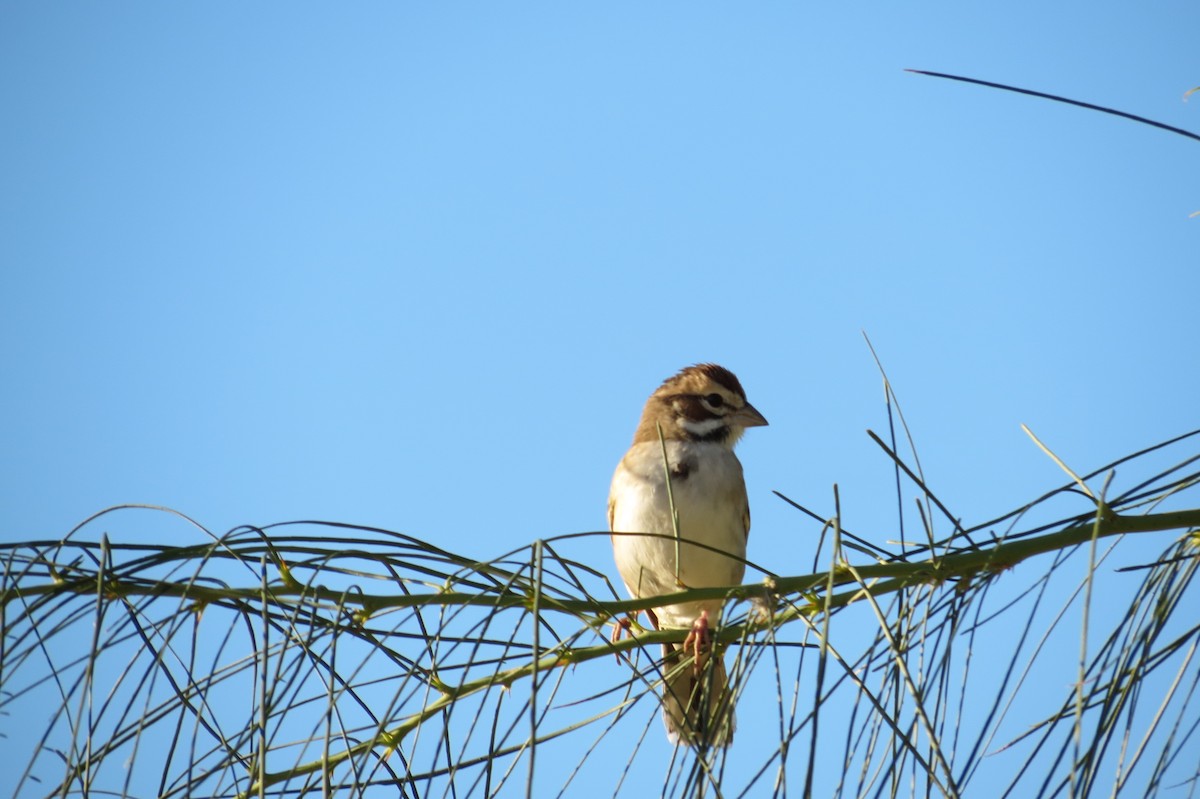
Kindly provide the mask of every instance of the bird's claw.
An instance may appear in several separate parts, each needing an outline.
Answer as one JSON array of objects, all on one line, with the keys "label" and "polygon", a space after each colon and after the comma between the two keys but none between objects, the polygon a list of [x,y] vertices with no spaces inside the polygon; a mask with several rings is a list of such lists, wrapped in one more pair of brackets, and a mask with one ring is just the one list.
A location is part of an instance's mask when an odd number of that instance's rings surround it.
[{"label": "bird's claw", "polygon": [[613,630],[610,639],[612,644],[616,644],[627,634],[631,635],[632,620],[628,615],[613,622]]},{"label": "bird's claw", "polygon": [[712,638],[706,609],[702,610],[698,618],[694,621],[691,629],[683,644],[683,651],[693,656],[693,667],[697,673],[701,671],[708,658],[712,648]]}]

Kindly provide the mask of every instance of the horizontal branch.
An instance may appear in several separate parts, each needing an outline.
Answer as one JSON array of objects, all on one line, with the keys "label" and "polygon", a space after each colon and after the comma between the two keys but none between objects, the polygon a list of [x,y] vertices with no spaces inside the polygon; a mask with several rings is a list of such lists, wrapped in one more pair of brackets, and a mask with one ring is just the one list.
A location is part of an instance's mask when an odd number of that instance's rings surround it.
[{"label": "horizontal branch", "polygon": [[[938,582],[979,573],[1004,570],[1034,556],[1064,549],[1098,537],[1200,527],[1200,509],[1134,516],[1109,514],[1094,522],[1081,523],[1050,534],[1011,541],[999,540],[993,545],[924,560],[869,564],[850,568],[835,568],[832,583],[836,586],[874,578],[891,578],[870,587],[873,595],[895,591],[907,585]],[[110,597],[156,597],[189,600],[202,605],[267,600],[286,605],[288,600],[328,602],[343,607],[360,607],[359,623],[380,610],[435,606],[474,606],[495,609],[533,607],[533,590],[503,590],[478,592],[444,591],[424,593],[377,594],[332,589],[300,583],[289,577],[266,587],[224,588],[189,582],[133,581],[105,578],[103,592]],[[624,600],[568,599],[539,594],[539,608],[577,615],[594,614],[602,619],[670,604],[723,598],[750,600],[815,592],[829,583],[830,573],[826,571],[805,575],[769,578],[761,583],[719,587],[689,588],[671,594]],[[90,574],[74,578],[59,578],[40,585],[9,584],[0,596],[0,604],[5,606],[14,601],[67,593],[94,595],[98,589],[97,575]],[[827,605],[834,607],[850,603],[852,595],[831,597]]]}]

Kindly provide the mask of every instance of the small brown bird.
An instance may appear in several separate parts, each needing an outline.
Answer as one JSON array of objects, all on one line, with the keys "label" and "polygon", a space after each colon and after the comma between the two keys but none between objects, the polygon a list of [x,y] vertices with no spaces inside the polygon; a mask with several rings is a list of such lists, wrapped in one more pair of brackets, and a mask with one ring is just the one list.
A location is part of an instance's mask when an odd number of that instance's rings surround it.
[{"label": "small brown bird", "polygon": [[[632,445],[615,470],[609,497],[608,516],[617,567],[630,594],[636,598],[672,593],[687,588],[734,585],[742,581],[750,519],[742,466],[732,450],[746,428],[769,424],[749,402],[735,374],[713,363],[687,367],[666,381],[647,400]],[[719,625],[723,603],[720,599],[657,607],[648,614],[655,628],[690,629],[684,644],[664,645],[663,715],[670,741],[695,746],[728,746],[736,723],[722,653],[713,658],[710,625]],[[667,470],[670,474],[670,493],[678,519],[678,541],[668,493]],[[694,654],[694,665],[680,666],[682,656]]]}]

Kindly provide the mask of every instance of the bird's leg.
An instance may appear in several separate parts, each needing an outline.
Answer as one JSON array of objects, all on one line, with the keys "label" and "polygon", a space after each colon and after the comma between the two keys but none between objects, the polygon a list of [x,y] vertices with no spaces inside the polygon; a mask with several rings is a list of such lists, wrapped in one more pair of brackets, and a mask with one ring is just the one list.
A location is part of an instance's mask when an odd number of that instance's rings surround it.
[{"label": "bird's leg", "polygon": [[699,674],[711,652],[712,644],[712,638],[710,630],[707,611],[703,609],[699,616],[694,622],[691,630],[683,642],[683,650],[693,655],[694,661],[693,668]]},{"label": "bird's leg", "polygon": [[[632,635],[631,630],[635,616],[633,615],[628,615],[619,619],[614,622],[613,629],[610,640],[614,645],[627,635]],[[655,611],[646,608],[645,612],[655,630],[661,629]]]},{"label": "bird's leg", "polygon": [[632,620],[628,615],[614,621],[610,641],[614,644],[618,643],[626,634],[630,634],[630,630],[632,625]]}]

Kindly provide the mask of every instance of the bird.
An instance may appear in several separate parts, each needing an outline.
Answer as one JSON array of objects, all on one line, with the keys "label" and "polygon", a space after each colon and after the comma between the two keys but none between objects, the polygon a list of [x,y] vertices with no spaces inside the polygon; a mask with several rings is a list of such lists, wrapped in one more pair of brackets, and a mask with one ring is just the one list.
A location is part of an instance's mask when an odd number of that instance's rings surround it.
[{"label": "bird", "polygon": [[[630,448],[621,459],[612,478],[608,504],[608,521],[617,569],[632,598],[656,596],[691,588],[736,585],[743,579],[750,522],[749,507],[742,466],[733,449],[747,428],[768,425],[766,418],[749,402],[738,378],[726,368],[709,362],[688,366],[664,381],[647,399]],[[714,651],[710,627],[720,625],[723,600],[716,599],[659,606],[646,612],[654,629],[688,629],[684,642],[663,646],[663,717],[669,741],[697,748],[729,746],[735,729],[733,700],[721,651]],[[614,629],[614,638],[623,631],[620,625]]]}]

